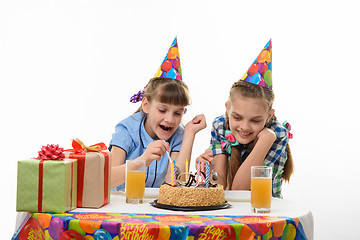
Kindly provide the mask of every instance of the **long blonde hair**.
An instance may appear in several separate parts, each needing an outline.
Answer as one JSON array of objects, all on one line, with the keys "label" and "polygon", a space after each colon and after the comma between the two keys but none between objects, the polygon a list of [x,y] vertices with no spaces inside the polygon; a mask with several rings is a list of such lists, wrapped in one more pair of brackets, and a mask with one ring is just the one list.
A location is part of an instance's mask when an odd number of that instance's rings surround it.
[{"label": "long blonde hair", "polygon": [[[268,110],[271,110],[275,97],[273,91],[267,88],[257,85],[241,80],[239,80],[233,84],[230,90],[229,97],[230,104],[239,93],[242,97],[259,98],[263,98],[267,104]],[[233,147],[231,152],[229,164],[228,181],[228,186],[231,188],[233,181],[235,175],[238,169],[244,161],[241,157],[240,148]],[[284,166],[284,171],[282,175],[283,179],[288,182],[289,181],[294,169],[292,156],[289,144],[287,144],[286,147],[287,155],[287,159]],[[226,121],[225,126],[228,131],[230,129],[229,122],[229,118],[226,112]],[[275,116],[273,116],[273,120],[277,120]]]},{"label": "long blonde hair", "polygon": [[[172,79],[168,78],[155,77],[155,78],[150,79],[144,90],[143,97],[146,97],[150,103],[154,99],[163,103],[170,104],[185,106],[188,106],[190,103],[189,91],[187,85],[181,80]],[[136,112],[142,111],[142,106],[140,106]]]}]

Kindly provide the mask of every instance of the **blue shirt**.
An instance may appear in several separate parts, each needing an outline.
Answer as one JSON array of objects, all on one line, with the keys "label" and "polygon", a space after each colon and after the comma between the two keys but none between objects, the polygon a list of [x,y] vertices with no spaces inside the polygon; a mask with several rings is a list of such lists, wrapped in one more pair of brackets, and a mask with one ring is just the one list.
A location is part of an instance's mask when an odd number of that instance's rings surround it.
[{"label": "blue shirt", "polygon": [[[151,138],[145,130],[144,123],[147,115],[143,112],[138,112],[119,122],[116,126],[109,145],[110,152],[113,145],[122,148],[126,153],[125,162],[129,159],[135,159],[142,155],[150,143],[155,140]],[[167,155],[164,155],[160,161],[154,161],[146,168],[145,185],[147,187],[160,187],[164,183],[167,171],[169,161]],[[171,152],[176,152],[180,151],[184,132],[184,125],[180,124],[172,135],[167,141],[169,144]],[[111,190],[119,190],[125,188],[125,184],[123,184]]]}]

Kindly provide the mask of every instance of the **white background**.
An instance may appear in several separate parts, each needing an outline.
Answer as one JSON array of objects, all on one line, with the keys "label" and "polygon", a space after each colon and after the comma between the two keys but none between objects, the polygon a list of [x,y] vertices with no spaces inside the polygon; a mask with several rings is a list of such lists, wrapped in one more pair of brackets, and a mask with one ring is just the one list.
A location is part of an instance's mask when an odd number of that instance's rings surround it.
[{"label": "white background", "polygon": [[1,115],[0,119],[1,149],[1,219],[2,239],[9,239],[14,231],[15,219],[17,161],[37,156],[37,152],[43,144],[54,143],[70,149],[72,138],[81,138],[87,146],[102,141],[108,145],[116,123],[134,112],[138,105],[129,103],[130,96],[140,90],[156,72],[175,36],[178,40],[184,81],[188,84],[193,102],[183,120],[187,121],[199,113],[206,114],[208,127],[197,135],[193,152],[193,161],[209,144],[211,123],[214,117],[224,112],[224,106],[231,84],[242,76],[270,38],[273,40],[273,81],[276,98],[274,106],[279,121],[287,120],[292,124],[294,137],[291,144],[295,166],[295,172],[289,184],[284,185],[283,198],[300,202],[311,209],[315,222],[315,239],[354,239],[358,236],[359,194],[359,132],[358,122],[359,90],[359,25],[360,21],[356,1],[193,1],[157,1],[136,0],[132,1],[1,1],[0,6],[0,97]]}]

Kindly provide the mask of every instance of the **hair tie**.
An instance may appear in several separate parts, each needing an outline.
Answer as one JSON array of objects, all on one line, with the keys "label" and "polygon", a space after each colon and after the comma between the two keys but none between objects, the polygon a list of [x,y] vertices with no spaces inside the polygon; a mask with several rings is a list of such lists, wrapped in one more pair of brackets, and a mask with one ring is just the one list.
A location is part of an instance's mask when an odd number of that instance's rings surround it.
[{"label": "hair tie", "polygon": [[225,138],[222,138],[221,144],[221,148],[230,154],[231,154],[231,147],[239,145],[239,143],[234,136],[230,130],[226,130],[225,133]]},{"label": "hair tie", "polygon": [[140,90],[139,92],[135,94],[130,98],[130,102],[135,103],[136,103],[142,100],[144,92],[144,90]]},{"label": "hair tie", "polygon": [[293,134],[290,132],[291,128],[290,122],[289,124],[286,120],[282,125],[286,128],[288,134],[288,138],[291,139],[293,139]]}]

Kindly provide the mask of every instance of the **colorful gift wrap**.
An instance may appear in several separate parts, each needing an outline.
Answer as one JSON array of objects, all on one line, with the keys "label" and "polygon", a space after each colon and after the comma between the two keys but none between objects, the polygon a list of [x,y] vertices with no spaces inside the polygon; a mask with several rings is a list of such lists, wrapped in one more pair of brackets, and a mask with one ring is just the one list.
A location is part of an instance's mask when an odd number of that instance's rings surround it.
[{"label": "colorful gift wrap", "polygon": [[34,213],[12,239],[17,240],[29,239],[30,235],[34,239],[84,239],[100,240],[141,239],[165,240],[174,239],[264,239],[278,239],[297,240],[307,239],[301,223],[297,218],[280,217],[260,216],[233,216],[193,215],[149,214],[109,213],[98,213],[70,212],[66,214],[56,214]]},{"label": "colorful gift wrap", "polygon": [[77,192],[77,207],[88,208],[98,208],[110,202],[110,187],[111,153],[106,151],[107,147],[104,143],[100,143],[87,147],[78,139],[74,139],[72,145],[73,149],[63,151],[67,158],[76,159],[78,160],[78,170],[77,175],[78,179]]},{"label": "colorful gift wrap", "polygon": [[77,160],[72,159],[56,160],[46,160],[31,159],[18,161],[17,186],[17,198],[16,209],[17,211],[38,212],[46,212],[63,213],[76,208],[77,188]]}]

